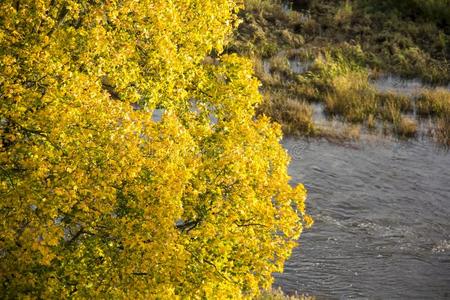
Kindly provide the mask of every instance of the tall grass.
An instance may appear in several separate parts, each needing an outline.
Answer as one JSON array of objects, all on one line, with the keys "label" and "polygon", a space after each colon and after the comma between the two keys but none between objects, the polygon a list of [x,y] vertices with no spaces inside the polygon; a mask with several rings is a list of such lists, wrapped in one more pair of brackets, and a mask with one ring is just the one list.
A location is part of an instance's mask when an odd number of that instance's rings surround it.
[{"label": "tall grass", "polygon": [[[318,136],[319,130],[313,126],[311,109],[307,103],[298,100],[323,103],[327,114],[340,117],[345,121],[365,124],[371,129],[383,124],[391,132],[403,137],[414,137],[417,133],[417,121],[404,115],[412,113],[414,107],[420,116],[432,115],[437,118],[435,134],[444,137],[449,135],[450,122],[446,116],[450,108],[449,91],[438,89],[426,89],[417,97],[415,108],[410,97],[392,93],[379,92],[371,85],[368,74],[376,72],[392,72],[401,76],[418,76],[428,82],[446,82],[450,77],[449,68],[448,51],[450,44],[449,33],[433,21],[426,21],[426,16],[438,13],[450,0],[430,0],[426,1],[412,0],[399,1],[351,0],[329,1],[308,0],[294,1],[293,10],[284,9],[279,0],[245,0],[246,11],[242,13],[245,21],[239,28],[239,38],[233,45],[237,52],[254,58],[256,75],[263,83],[262,91],[270,94],[269,99],[260,106],[259,111],[268,115],[282,124],[285,132]],[[292,57],[312,64],[305,73],[295,73],[288,62]],[[415,22],[409,15],[413,7],[420,7],[414,14],[422,16]],[[394,10],[400,7],[406,8],[404,13]],[[267,62],[265,71],[263,61]]]},{"label": "tall grass", "polygon": [[337,11],[334,17],[335,23],[342,26],[346,26],[346,27],[350,25],[350,21],[353,13],[353,8],[352,3],[348,0],[346,0],[337,10]]},{"label": "tall grass", "polygon": [[317,57],[310,72],[310,76],[313,82],[323,84],[317,90],[323,94],[323,99],[326,113],[333,115],[341,115],[346,121],[353,122],[362,122],[366,120],[371,116],[376,115],[378,107],[375,89],[370,85],[368,72],[352,59],[348,59],[341,51],[336,50],[333,52],[326,51]]},{"label": "tall grass", "polygon": [[417,110],[418,114],[423,115],[431,115],[442,116],[449,113],[450,107],[450,91],[446,89],[442,88],[438,88],[434,89],[427,89],[423,90],[419,96],[416,101],[417,105]]},{"label": "tall grass", "polygon": [[274,1],[268,0],[245,0],[245,9],[251,11],[261,12],[266,11],[272,8],[274,4]]},{"label": "tall grass", "polygon": [[450,114],[448,114],[438,118],[435,131],[435,135],[438,143],[448,148],[450,148]]},{"label": "tall grass", "polygon": [[367,74],[356,72],[351,72],[346,74],[335,77],[331,82],[332,91],[326,96],[325,107],[326,111],[330,114],[343,116],[346,121],[353,122],[363,122],[368,119],[370,115],[374,115],[377,113],[378,105],[375,91],[368,81]]},{"label": "tall grass", "polygon": [[270,291],[263,291],[260,296],[255,299],[256,300],[315,300],[315,296],[300,295],[294,294],[296,295],[287,295],[280,289],[274,289]]},{"label": "tall grass", "polygon": [[417,132],[417,121],[410,117],[407,117],[401,116],[399,120],[398,121],[394,123],[394,131],[398,136],[407,138],[414,137],[416,136]]},{"label": "tall grass", "polygon": [[438,143],[446,147],[450,147],[450,91],[442,88],[438,89],[431,89],[423,91],[417,100],[418,112],[423,115],[431,115],[436,117],[435,137]]},{"label": "tall grass", "polygon": [[266,93],[263,103],[259,106],[258,111],[259,114],[263,114],[269,116],[272,120],[281,124],[284,133],[292,135],[301,135],[308,136],[313,135],[315,129],[312,116],[313,115],[313,111],[310,105],[302,101],[299,101],[288,97],[281,93]]}]

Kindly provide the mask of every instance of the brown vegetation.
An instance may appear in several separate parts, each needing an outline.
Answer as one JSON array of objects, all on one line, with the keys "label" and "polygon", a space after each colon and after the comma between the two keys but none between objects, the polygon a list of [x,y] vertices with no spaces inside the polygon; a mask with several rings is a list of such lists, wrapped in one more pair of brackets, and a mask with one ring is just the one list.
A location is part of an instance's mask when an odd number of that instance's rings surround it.
[{"label": "brown vegetation", "polygon": [[[370,77],[389,72],[406,76],[417,76],[429,82],[446,82],[450,80],[450,57],[446,53],[448,34],[429,18],[422,18],[415,21],[381,10],[382,4],[376,3],[370,8],[367,1],[306,1],[284,5],[288,1],[264,0],[246,0],[246,9],[240,13],[244,21],[239,27],[235,40],[226,51],[243,53],[255,60],[255,74],[263,83],[262,91],[269,95],[259,111],[281,123],[285,133],[312,136],[333,136],[329,129],[321,129],[313,123],[311,110],[307,103],[322,103],[326,114],[354,124],[363,124],[371,130],[381,126],[391,133],[403,137],[416,137],[418,128],[417,121],[403,115],[415,112],[421,116],[434,116],[440,118],[434,134],[444,135],[447,122],[443,117],[450,108],[449,90],[431,88],[423,90],[419,96],[413,97],[392,92],[377,91],[372,85]],[[342,132],[334,134],[341,136]]]},{"label": "brown vegetation", "polygon": [[312,108],[307,103],[295,100],[290,98],[286,98],[284,94],[267,94],[265,100],[259,107],[259,113],[269,116],[273,120],[281,124],[283,130],[286,134],[297,135],[310,136],[314,134],[315,130],[312,117]]}]

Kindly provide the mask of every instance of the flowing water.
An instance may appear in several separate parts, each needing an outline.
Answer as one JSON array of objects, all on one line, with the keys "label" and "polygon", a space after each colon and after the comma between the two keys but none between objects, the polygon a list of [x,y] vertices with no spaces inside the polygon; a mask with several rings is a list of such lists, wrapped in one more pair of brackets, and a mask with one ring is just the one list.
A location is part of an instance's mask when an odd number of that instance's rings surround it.
[{"label": "flowing water", "polygon": [[[308,199],[309,212],[316,219],[313,228],[304,232],[300,240],[300,244],[286,263],[284,273],[277,275],[275,284],[289,294],[297,293],[314,295],[318,299],[450,299],[450,153],[436,148],[436,144],[424,138],[411,141],[400,141],[385,138],[365,136],[358,142],[342,145],[319,140],[310,141],[286,139],[283,144],[293,157],[289,171],[294,183],[304,183],[309,192]],[[417,95],[425,88],[434,88],[417,79],[405,79],[389,74],[370,81],[378,92],[390,92],[410,97],[413,104]],[[336,129],[346,127],[340,120],[330,120],[325,117],[322,104],[312,104],[315,124]],[[292,71],[298,74],[307,72],[312,63],[293,58],[288,61]],[[429,131],[432,125],[426,119],[418,123],[420,133]],[[263,65],[266,73],[270,73],[270,62],[266,59]],[[293,1],[283,1],[285,10],[291,9]]]},{"label": "flowing water", "polygon": [[375,79],[371,82],[376,89],[380,92],[391,92],[396,93],[402,95],[413,97],[418,95],[424,89],[441,88],[450,90],[450,83],[446,85],[439,85],[437,86],[428,84],[417,78],[409,79],[402,78],[402,77],[390,74],[386,74]]},{"label": "flowing water", "polygon": [[289,170],[294,183],[303,182],[308,190],[308,208],[315,220],[314,226],[302,234],[300,244],[286,264],[284,273],[277,276],[276,283],[287,293],[308,293],[322,299],[450,299],[450,153],[437,149],[434,144],[426,140],[404,142],[392,140],[364,139],[360,142],[345,146],[334,144],[319,140],[310,141],[286,139],[283,144],[293,157]]},{"label": "flowing water", "polygon": [[416,79],[404,79],[398,76],[390,75],[392,74],[387,74],[376,79],[371,82],[377,90],[381,92],[391,92],[412,97],[420,93],[421,89],[428,87],[427,85],[423,83],[420,79],[414,78]]}]

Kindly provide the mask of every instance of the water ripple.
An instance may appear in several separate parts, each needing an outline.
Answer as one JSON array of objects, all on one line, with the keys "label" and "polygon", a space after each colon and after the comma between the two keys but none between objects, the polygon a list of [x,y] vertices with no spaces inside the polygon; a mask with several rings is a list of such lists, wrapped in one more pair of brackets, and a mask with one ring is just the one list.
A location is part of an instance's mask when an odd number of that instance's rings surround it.
[{"label": "water ripple", "polygon": [[293,182],[303,182],[308,189],[308,206],[316,221],[314,227],[304,233],[297,248],[286,265],[284,273],[277,275],[276,283],[289,293],[296,292],[314,294],[320,299],[444,299],[450,296],[450,154],[436,149],[433,144],[423,140],[408,142],[363,142],[357,147],[347,148],[321,141],[312,141],[305,146],[306,141],[286,139],[283,145],[288,149],[301,142],[303,149],[299,159],[292,160],[289,170]]}]

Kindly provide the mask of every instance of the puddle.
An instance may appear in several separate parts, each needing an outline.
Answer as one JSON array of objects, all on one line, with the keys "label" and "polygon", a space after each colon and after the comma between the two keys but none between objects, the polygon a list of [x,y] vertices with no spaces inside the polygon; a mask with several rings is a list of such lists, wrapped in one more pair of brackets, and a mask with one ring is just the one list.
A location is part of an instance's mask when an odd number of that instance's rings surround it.
[{"label": "puddle", "polygon": [[263,59],[262,61],[263,65],[263,69],[266,74],[270,74],[271,73],[270,70],[271,65],[269,60],[267,59]]},{"label": "puddle", "polygon": [[283,11],[287,12],[292,11],[293,3],[293,1],[288,1],[284,0],[286,1],[282,1],[281,6],[283,10]]},{"label": "puddle", "polygon": [[[302,61],[298,58],[294,57],[288,59],[288,63],[290,68],[293,73],[298,74],[302,74],[306,72],[310,69],[313,64],[313,62],[308,62]],[[262,62],[263,67],[263,71],[267,74],[271,74],[271,64],[269,59],[263,59]]]},{"label": "puddle", "polygon": [[409,79],[402,78],[398,76],[394,75],[384,75],[371,81],[372,85],[380,92],[389,93],[389,92],[411,97],[417,96],[423,89],[427,89],[442,88],[450,90],[450,84],[442,86],[435,86],[425,83],[421,80],[417,78]]},{"label": "puddle", "polygon": [[302,74],[306,72],[311,68],[312,64],[312,62],[306,62],[302,61],[297,58],[291,58],[288,60],[291,70],[296,74]]}]

